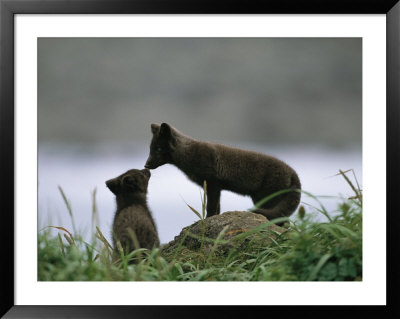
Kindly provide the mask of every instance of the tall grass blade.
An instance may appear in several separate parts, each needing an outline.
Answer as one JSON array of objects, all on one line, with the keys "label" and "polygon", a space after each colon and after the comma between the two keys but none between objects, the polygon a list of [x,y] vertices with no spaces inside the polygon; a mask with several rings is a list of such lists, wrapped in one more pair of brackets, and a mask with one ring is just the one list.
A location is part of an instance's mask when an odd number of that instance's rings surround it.
[{"label": "tall grass blade", "polygon": [[245,232],[238,235],[234,237],[235,240],[239,240],[247,237],[255,233],[257,233],[261,231],[263,229],[271,226],[276,224],[277,223],[283,223],[289,220],[289,218],[287,217],[280,217],[267,222],[260,225]]},{"label": "tall grass blade", "polygon": [[319,211],[322,214],[331,222],[333,221],[329,214],[328,213],[326,209],[319,199],[314,195],[306,191],[302,191],[304,190],[300,191],[313,199],[318,203],[321,208],[316,208],[318,212]]},{"label": "tall grass blade", "polygon": [[313,269],[310,274],[308,278],[308,281],[314,281],[318,273],[324,265],[332,255],[330,254],[324,254],[326,255],[322,256],[317,264]]},{"label": "tall grass blade", "polygon": [[[199,240],[199,241],[204,240],[204,242],[206,242],[214,244],[216,241],[216,239],[205,237],[198,235],[195,234],[188,231],[184,234],[186,235],[186,233],[188,237],[193,238]],[[229,243],[229,240],[225,240],[221,239],[220,238],[219,243],[224,244],[225,244]],[[235,239],[237,237],[236,235]]]},{"label": "tall grass blade", "polygon": [[207,184],[206,180],[204,180],[203,187],[203,193],[202,210],[202,219],[205,219],[206,213],[205,213],[207,205]]},{"label": "tall grass blade", "polygon": [[105,238],[103,234],[97,225],[96,228],[97,232],[96,237],[102,241],[107,249],[109,249],[113,250],[113,248],[106,238]]},{"label": "tall grass blade", "polygon": [[192,212],[193,212],[198,216],[201,221],[202,217],[198,211],[193,208],[193,207],[186,203],[186,204]]},{"label": "tall grass blade", "polygon": [[358,189],[360,193],[361,191],[361,189],[357,178],[355,173],[354,169],[351,169],[351,170],[353,174],[353,176],[355,180],[357,185],[357,189]]},{"label": "tall grass blade", "polygon": [[59,244],[62,252],[62,254],[65,258],[65,252],[64,243],[63,245],[62,239],[60,233],[56,234],[58,235]]},{"label": "tall grass blade", "polygon": [[179,243],[178,247],[175,252],[173,259],[173,261],[174,263],[176,259],[177,261],[178,252],[179,254],[185,241],[188,235],[188,231],[187,233],[186,231],[183,237]]},{"label": "tall grass blade", "polygon": [[[353,238],[357,238],[357,234],[353,231],[349,229],[348,228],[338,224],[320,224],[319,227],[328,231],[335,231],[335,230],[349,237]],[[340,238],[341,237],[336,235],[336,237]]]},{"label": "tall grass blade", "polygon": [[91,231],[92,235],[92,240],[94,243],[96,236],[96,232],[95,230],[96,228],[99,224],[99,218],[96,200],[97,187],[92,192],[91,196],[92,198],[92,217],[91,221],[92,225]]},{"label": "tall grass blade", "polygon": [[339,170],[339,172],[344,178],[349,185],[352,189],[358,199],[359,199],[360,203],[361,205],[362,203],[362,196],[360,192],[355,188],[353,184],[347,176],[342,170]]},{"label": "tall grass blade", "polygon": [[142,260],[142,256],[141,249],[138,239],[134,231],[130,228],[127,229],[127,230],[130,237],[133,243],[134,247],[131,248],[134,248],[135,254],[136,254],[139,261]]},{"label": "tall grass blade", "polygon": [[75,244],[72,237],[71,238],[66,235],[68,234],[64,234],[65,239],[66,239],[71,246],[75,246]]},{"label": "tall grass blade", "polygon": [[64,232],[68,233],[68,235],[72,238],[73,238],[72,233],[65,228],[64,227],[56,226],[48,226],[46,227],[45,227],[41,230],[48,228],[53,228],[64,231]]},{"label": "tall grass blade", "polygon": [[251,208],[248,210],[251,212],[259,208],[264,204],[274,198],[278,196],[295,190],[292,189],[287,189],[279,191],[267,196],[261,200],[259,201]]},{"label": "tall grass blade", "polygon": [[65,194],[61,186],[58,185],[58,188],[60,192],[66,206],[71,219],[72,224],[73,228],[74,234],[77,234],[75,223],[73,215],[72,210],[70,203]]},{"label": "tall grass blade", "polygon": [[229,225],[226,225],[218,235],[214,244],[210,252],[206,261],[207,264],[210,265],[210,260],[214,254],[221,239],[222,238],[223,238],[229,227]]}]

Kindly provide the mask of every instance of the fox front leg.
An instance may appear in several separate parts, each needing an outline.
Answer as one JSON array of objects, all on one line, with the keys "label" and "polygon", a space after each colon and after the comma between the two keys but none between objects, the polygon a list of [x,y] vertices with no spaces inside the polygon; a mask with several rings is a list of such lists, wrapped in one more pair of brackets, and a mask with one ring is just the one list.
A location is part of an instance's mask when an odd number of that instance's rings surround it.
[{"label": "fox front leg", "polygon": [[221,189],[216,186],[215,184],[211,183],[207,183],[207,216],[205,217],[209,217],[214,215],[218,215],[220,212],[220,199]]}]

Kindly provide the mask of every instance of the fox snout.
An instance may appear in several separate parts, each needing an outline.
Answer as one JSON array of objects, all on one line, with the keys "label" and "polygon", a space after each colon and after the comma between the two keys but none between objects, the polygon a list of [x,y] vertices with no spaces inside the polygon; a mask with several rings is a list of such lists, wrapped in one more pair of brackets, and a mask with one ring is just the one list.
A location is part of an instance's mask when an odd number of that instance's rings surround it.
[{"label": "fox snout", "polygon": [[145,169],[151,169],[150,164],[149,166],[148,161],[146,161],[145,166],[144,164]]},{"label": "fox snout", "polygon": [[151,177],[151,173],[149,169],[145,167],[146,168],[142,170],[143,174],[149,178]]},{"label": "fox snout", "polygon": [[150,155],[146,162],[144,166],[147,169],[154,169],[158,167],[157,164],[156,166],[153,159]]}]

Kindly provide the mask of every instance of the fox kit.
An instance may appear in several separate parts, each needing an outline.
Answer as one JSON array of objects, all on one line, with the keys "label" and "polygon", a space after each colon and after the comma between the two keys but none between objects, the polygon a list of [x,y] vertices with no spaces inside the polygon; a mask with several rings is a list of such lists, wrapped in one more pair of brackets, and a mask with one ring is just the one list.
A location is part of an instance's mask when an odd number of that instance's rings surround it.
[{"label": "fox kit", "polygon": [[135,249],[132,237],[132,231],[136,235],[140,248],[146,248],[150,249],[159,246],[159,239],[155,223],[147,205],[147,189],[149,180],[151,175],[148,169],[139,170],[132,169],[117,177],[106,181],[106,185],[116,197],[117,208],[113,223],[113,241],[114,249],[117,249],[117,241],[120,241],[122,247],[125,251],[129,252]]},{"label": "fox kit", "polygon": [[280,217],[290,216],[297,207],[300,201],[300,192],[301,184],[295,171],[281,160],[264,154],[208,142],[198,141],[183,134],[165,122],[160,125],[151,123],[151,129],[153,136],[150,146],[150,154],[145,165],[146,168],[153,169],[167,163],[173,164],[185,173],[189,179],[201,186],[205,180],[207,184],[207,217],[220,213],[220,196],[221,190],[227,190],[244,195],[249,195],[255,203],[278,191],[290,189],[294,190],[273,198],[254,211],[263,215],[269,220]]}]

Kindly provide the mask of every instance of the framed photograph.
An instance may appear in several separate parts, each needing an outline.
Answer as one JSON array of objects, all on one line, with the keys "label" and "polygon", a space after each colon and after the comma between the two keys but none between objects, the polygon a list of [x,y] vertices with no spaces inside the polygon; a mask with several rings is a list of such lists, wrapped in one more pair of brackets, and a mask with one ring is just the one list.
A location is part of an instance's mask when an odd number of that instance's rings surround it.
[{"label": "framed photograph", "polygon": [[34,317],[152,317],[191,314],[208,315],[211,310],[219,316],[237,306],[235,312],[249,311],[246,306],[270,306],[268,312],[309,313],[308,306],[328,306],[339,315],[376,311],[381,317],[398,313],[394,297],[393,251],[398,238],[395,231],[394,180],[398,180],[399,88],[400,5],[395,1],[348,1],[345,6],[333,1],[276,1],[262,5],[252,1],[244,6],[205,2],[183,3],[179,1],[1,1],[1,88],[0,125],[3,222],[2,240],[4,248],[1,313],[5,318]]}]

